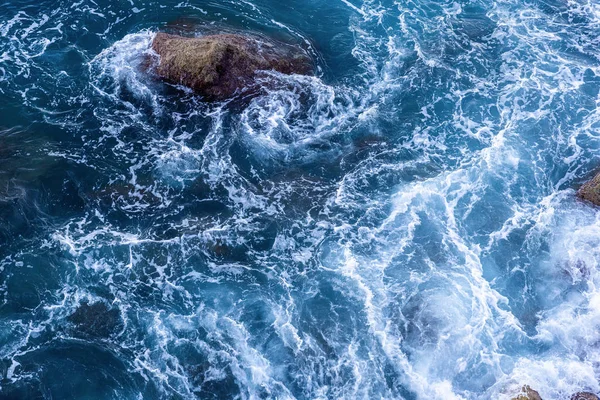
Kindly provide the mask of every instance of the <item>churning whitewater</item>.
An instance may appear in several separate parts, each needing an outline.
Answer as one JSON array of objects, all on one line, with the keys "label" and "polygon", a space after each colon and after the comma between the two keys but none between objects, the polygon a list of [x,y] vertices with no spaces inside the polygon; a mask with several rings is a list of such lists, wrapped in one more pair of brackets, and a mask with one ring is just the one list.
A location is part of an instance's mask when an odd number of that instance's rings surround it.
[{"label": "churning whitewater", "polygon": [[[70,1],[4,0],[0,4],[0,399],[513,399],[526,384],[544,399],[567,399],[576,392],[600,393],[600,209],[578,199],[575,191],[600,168],[600,5],[594,0],[189,0]],[[256,94],[211,102],[182,86],[162,82],[147,69],[154,35],[171,29],[193,37],[219,32],[256,33],[301,48],[315,63],[315,76],[260,72]]]}]

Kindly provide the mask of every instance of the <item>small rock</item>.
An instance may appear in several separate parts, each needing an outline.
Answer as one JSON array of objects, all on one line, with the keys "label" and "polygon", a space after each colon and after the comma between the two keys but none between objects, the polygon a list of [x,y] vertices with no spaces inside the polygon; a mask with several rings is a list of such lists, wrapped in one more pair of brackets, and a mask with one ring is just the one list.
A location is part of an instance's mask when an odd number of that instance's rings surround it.
[{"label": "small rock", "polygon": [[579,392],[571,396],[570,400],[600,400],[600,398],[594,394],[589,392]]},{"label": "small rock", "polygon": [[532,389],[527,385],[526,385],[521,388],[521,393],[516,396],[511,400],[542,400],[538,392]]},{"label": "small rock", "polygon": [[257,71],[264,70],[273,70],[287,74],[310,74],[313,69],[312,61],[308,55],[298,48],[261,39],[234,34],[222,34],[193,38],[157,32],[151,47],[160,57],[156,70],[158,76],[170,82],[186,86],[210,99],[221,100],[231,97],[238,91],[252,83]]},{"label": "small rock", "polygon": [[122,327],[122,323],[119,310],[115,308],[111,308],[102,301],[91,304],[85,302],[81,303],[77,308],[74,313],[67,317],[68,321],[72,323],[78,332],[89,336],[106,338],[117,332]]},{"label": "small rock", "polygon": [[591,180],[584,184],[577,192],[577,196],[584,200],[588,201],[596,205],[600,206],[600,173],[596,174]]}]

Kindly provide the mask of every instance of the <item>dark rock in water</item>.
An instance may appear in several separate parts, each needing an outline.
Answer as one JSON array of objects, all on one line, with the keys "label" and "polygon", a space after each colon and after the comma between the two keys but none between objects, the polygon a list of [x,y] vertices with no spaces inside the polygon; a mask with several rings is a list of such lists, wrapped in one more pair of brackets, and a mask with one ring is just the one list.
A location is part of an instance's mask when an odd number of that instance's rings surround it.
[{"label": "dark rock in water", "polygon": [[538,392],[534,390],[527,385],[526,385],[521,388],[521,393],[512,399],[513,400],[542,400]]},{"label": "dark rock in water", "polygon": [[594,394],[589,392],[579,392],[571,396],[570,400],[600,400],[600,398]]},{"label": "dark rock in water", "polygon": [[186,86],[210,99],[222,100],[232,96],[238,91],[252,83],[257,71],[264,70],[273,70],[287,74],[310,74],[314,68],[312,62],[306,53],[294,47],[267,41],[262,39],[234,34],[223,34],[192,38],[164,33],[157,33],[152,44],[152,49],[161,57],[155,72],[162,78],[170,82]]},{"label": "dark rock in water", "polygon": [[577,196],[596,205],[600,206],[600,173],[599,173],[580,188],[577,193]]},{"label": "dark rock in water", "polygon": [[88,336],[106,338],[118,332],[122,327],[122,323],[119,310],[116,308],[111,308],[103,302],[98,302],[91,304],[84,302],[77,307],[74,313],[67,318],[75,327],[78,332]]}]

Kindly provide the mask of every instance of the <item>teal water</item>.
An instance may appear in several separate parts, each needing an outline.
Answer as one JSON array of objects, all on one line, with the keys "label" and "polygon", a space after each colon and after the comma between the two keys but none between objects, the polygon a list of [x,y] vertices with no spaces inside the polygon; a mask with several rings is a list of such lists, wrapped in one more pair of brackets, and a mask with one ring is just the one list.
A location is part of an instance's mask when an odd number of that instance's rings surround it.
[{"label": "teal water", "polygon": [[[590,0],[433,1],[429,0],[262,0],[200,1],[15,0],[0,2],[0,399],[510,399],[525,383],[538,390],[544,399],[565,399],[578,390],[600,392],[600,212],[575,198],[575,190],[600,166],[600,4]],[[183,89],[160,82],[143,68],[154,33],[171,28],[198,35],[222,31],[250,31],[303,47],[319,66],[315,77],[261,75],[262,89],[256,97],[211,104]]]}]

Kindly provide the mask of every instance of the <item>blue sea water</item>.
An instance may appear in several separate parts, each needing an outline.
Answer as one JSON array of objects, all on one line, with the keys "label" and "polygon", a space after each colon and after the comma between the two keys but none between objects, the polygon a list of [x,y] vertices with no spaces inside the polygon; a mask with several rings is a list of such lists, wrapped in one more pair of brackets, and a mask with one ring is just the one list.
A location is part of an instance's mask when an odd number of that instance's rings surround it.
[{"label": "blue sea water", "polygon": [[[600,393],[600,210],[577,200],[574,191],[600,167],[600,3],[594,0],[160,0],[0,0],[0,399],[510,399],[527,383],[545,399],[565,399],[580,389]],[[314,59],[318,69],[315,77],[261,75],[264,85],[257,96],[217,104],[155,79],[144,67],[154,33],[173,28],[193,36],[222,31],[254,32],[303,47]]]}]

